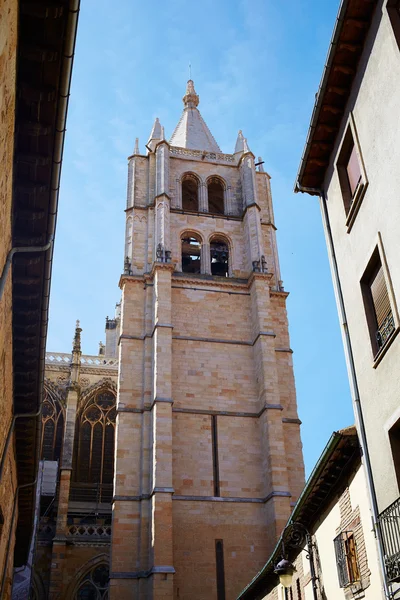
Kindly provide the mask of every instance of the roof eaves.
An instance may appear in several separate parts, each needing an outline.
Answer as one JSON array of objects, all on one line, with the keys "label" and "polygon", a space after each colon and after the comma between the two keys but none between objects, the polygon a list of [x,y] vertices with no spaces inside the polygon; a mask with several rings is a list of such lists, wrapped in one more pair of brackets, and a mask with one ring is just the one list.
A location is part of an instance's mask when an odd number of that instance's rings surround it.
[{"label": "roof eaves", "polygon": [[342,0],[341,4],[339,8],[333,33],[328,51],[325,65],[320,84],[318,90],[311,118],[305,146],[298,171],[294,187],[294,193],[301,191],[301,182],[303,175],[305,164],[309,153],[312,137],[317,124],[323,101],[323,94],[326,88],[330,71],[335,54],[337,42],[343,26],[344,18],[348,4],[348,0]]},{"label": "roof eaves", "polygon": [[[297,520],[302,508],[306,503],[318,480],[322,472],[336,449],[343,438],[349,436],[349,431],[345,434],[340,431],[332,434],[327,444],[313,470],[288,520],[287,525]],[[249,600],[254,597],[248,595],[261,581],[273,568],[280,554],[283,532],[280,537],[269,559],[265,565],[240,594],[236,600]],[[354,435],[356,435],[355,427],[354,429]]]}]

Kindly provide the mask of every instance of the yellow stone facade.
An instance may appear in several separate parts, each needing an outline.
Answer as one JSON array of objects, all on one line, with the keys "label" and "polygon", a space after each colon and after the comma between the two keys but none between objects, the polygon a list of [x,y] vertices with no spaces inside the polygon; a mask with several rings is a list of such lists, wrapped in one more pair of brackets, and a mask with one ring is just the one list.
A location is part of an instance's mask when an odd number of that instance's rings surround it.
[{"label": "yellow stone facade", "polygon": [[[228,155],[205,148],[196,147],[196,140],[209,139],[199,114],[193,84],[189,81],[183,116],[177,129],[189,122],[187,131],[175,133],[172,140],[183,139],[183,148],[168,143],[157,120],[143,157],[137,148],[129,161],[125,269],[120,281],[122,294],[117,411],[115,477],[111,555],[110,595],[111,599],[160,599],[201,600],[208,598],[232,600],[263,565],[305,483],[285,301],[287,296],[280,278],[269,175],[258,165],[240,131],[234,154]],[[193,235],[201,247],[201,271],[193,274],[182,269],[182,239]],[[219,178],[224,194],[224,214],[211,214],[208,195],[210,177]],[[222,243],[229,254],[225,276],[212,275],[213,241]],[[189,175],[197,187],[198,210],[185,209],[183,183]],[[217,562],[217,544],[221,551]]]}]

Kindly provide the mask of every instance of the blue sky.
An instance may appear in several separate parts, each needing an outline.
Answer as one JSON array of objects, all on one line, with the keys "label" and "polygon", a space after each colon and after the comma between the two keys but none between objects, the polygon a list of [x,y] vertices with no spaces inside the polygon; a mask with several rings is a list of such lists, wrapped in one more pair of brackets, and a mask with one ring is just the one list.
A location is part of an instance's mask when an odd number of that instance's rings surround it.
[{"label": "blue sky", "polygon": [[124,210],[126,199],[127,156],[132,153],[136,136],[143,152],[155,117],[159,117],[169,138],[179,118],[190,64],[202,114],[223,152],[233,152],[238,129],[242,129],[255,156],[262,156],[271,178],[282,275],[287,290],[291,340],[307,473],[309,473],[333,430],[352,424],[353,416],[338,320],[317,199],[291,192],[306,137],[308,126],[339,4],[338,0],[288,0],[284,3],[273,1],[204,0],[198,3],[179,0],[145,2],[134,0],[117,0],[113,5],[103,0],[83,0],[81,10],[68,119],[53,269],[48,350],[68,352],[71,348],[75,319],[81,319],[84,353],[97,354],[99,340],[104,340],[105,315],[112,316],[120,294],[118,282],[123,265]]}]

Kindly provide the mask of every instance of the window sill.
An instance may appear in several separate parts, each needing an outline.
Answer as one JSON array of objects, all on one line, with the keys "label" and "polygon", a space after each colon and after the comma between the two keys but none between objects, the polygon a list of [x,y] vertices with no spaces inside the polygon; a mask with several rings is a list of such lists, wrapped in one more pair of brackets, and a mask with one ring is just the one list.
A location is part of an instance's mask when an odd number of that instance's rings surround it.
[{"label": "window sill", "polygon": [[360,207],[368,185],[368,181],[364,182],[361,182],[355,192],[354,199],[353,199],[346,218],[347,233],[350,233],[352,227]]},{"label": "window sill", "polygon": [[375,356],[373,362],[373,368],[377,368],[377,367],[397,336],[400,330],[400,326],[397,326],[387,340],[385,344],[379,351]]}]

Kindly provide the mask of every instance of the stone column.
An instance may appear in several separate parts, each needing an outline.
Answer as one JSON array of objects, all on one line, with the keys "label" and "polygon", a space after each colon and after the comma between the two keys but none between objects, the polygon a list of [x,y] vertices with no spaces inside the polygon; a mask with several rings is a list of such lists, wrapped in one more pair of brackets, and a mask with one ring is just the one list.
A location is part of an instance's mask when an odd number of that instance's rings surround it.
[{"label": "stone column", "polygon": [[155,600],[173,597],[173,572],[172,501],[173,486],[172,481],[172,360],[171,288],[171,277],[174,266],[163,264],[155,264],[154,271],[153,304],[154,323],[153,346],[153,370],[152,429],[153,436],[152,445],[151,537],[152,541],[150,586],[152,591],[150,597]]},{"label": "stone column", "polygon": [[240,167],[243,199],[244,208],[246,212],[244,220],[247,230],[248,240],[248,266],[250,270],[262,269],[261,262],[261,258],[263,255],[261,226],[260,219],[260,209],[258,205],[257,192],[255,177],[255,172],[254,156],[249,152],[242,156]]},{"label": "stone column", "polygon": [[288,465],[288,458],[285,448],[285,440],[282,419],[282,412],[275,346],[276,334],[274,330],[279,316],[271,305],[269,290],[272,274],[253,273],[251,277],[251,285],[252,321],[254,341],[254,359],[256,367],[260,403],[259,408],[261,415],[259,419],[261,438],[263,445],[263,461],[264,485],[263,496],[267,499],[265,505],[265,523],[268,530],[274,534],[270,537],[271,551],[280,532],[283,528],[291,510],[290,503],[291,490],[289,486]]},{"label": "stone column", "polygon": [[199,187],[199,211],[202,212],[209,212],[208,203],[208,198],[207,187],[205,183],[201,183]]},{"label": "stone column", "polygon": [[174,208],[181,209],[182,209],[182,184],[180,180],[181,179],[176,179],[175,197]]},{"label": "stone column", "polygon": [[63,570],[66,553],[66,543],[67,539],[66,534],[71,478],[74,444],[76,416],[80,389],[79,382],[81,355],[81,329],[77,320],[73,346],[70,379],[67,393],[66,404],[66,414],[63,446],[62,461],[60,471],[60,478],[58,500],[58,507],[56,527],[56,533],[53,542],[52,556],[51,565],[52,563],[49,591],[49,600],[56,599],[63,590]]},{"label": "stone column", "polygon": [[210,253],[210,245],[207,241],[202,244],[201,253],[201,272],[205,274],[211,274]]}]

